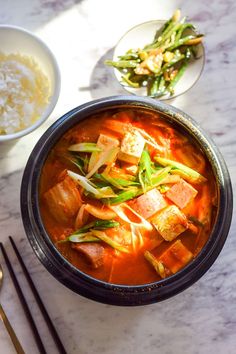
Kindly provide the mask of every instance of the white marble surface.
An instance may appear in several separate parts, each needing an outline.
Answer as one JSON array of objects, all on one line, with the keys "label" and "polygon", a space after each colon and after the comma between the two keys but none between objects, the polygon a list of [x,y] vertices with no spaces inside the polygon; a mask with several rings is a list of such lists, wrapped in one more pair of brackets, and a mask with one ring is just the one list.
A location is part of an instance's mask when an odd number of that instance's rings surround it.
[{"label": "white marble surface", "polygon": [[[236,188],[236,98],[236,41],[235,37],[236,3],[232,0],[192,1],[170,0],[121,0],[117,2],[109,0],[0,0],[0,23],[6,23],[20,25],[36,33],[45,40],[57,56],[62,74],[62,87],[60,99],[50,119],[36,132],[12,145],[0,145],[0,239],[4,244],[17,271],[17,275],[26,295],[45,345],[49,354],[58,353],[19,268],[9,244],[8,235],[12,235],[16,241],[43,300],[69,354],[89,354],[93,353],[112,354],[130,353],[191,354],[232,354],[236,352],[236,222],[234,218],[227,241],[219,257],[209,271],[193,286],[175,297],[158,304],[133,308],[121,308],[100,304],[86,299],[75,294],[56,281],[44,268],[34,254],[26,238],[21,221],[19,202],[20,183],[24,166],[35,143],[48,126],[69,109],[92,99],[124,92],[115,81],[111,70],[103,65],[103,60],[112,56],[112,48],[122,34],[135,24],[152,19],[169,17],[177,6],[206,34],[205,42],[207,59],[203,75],[195,86],[187,93],[171,102],[191,115],[210,133],[223,154],[232,177],[233,188]],[[1,255],[0,257],[5,273],[5,278],[0,298],[8,315],[27,354],[38,353],[34,340]],[[0,354],[14,354],[14,349],[1,322],[0,325]]]}]

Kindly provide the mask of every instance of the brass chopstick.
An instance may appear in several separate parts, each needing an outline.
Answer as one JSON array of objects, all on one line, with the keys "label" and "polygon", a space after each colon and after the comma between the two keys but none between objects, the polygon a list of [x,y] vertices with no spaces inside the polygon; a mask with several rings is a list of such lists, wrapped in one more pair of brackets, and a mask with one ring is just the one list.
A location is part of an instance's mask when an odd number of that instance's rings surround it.
[{"label": "brass chopstick", "polygon": [[60,354],[67,354],[65,349],[52,322],[42,301],[39,294],[25,265],[16,245],[12,237],[10,235],[9,237],[10,241],[13,248],[15,252],[21,266],[23,270],[24,274],[33,293],[35,297],[37,303],[41,311],[49,330],[58,349]]},{"label": "brass chopstick", "polygon": [[0,243],[0,247],[2,251],[5,261],[7,266],[18,296],[30,325],[40,353],[43,354],[47,354],[47,353],[41,339],[36,326],[33,318],[30,311],[25,298],[14,272],[7,254],[2,243]]},{"label": "brass chopstick", "polygon": [[16,335],[14,330],[11,325],[7,317],[1,304],[0,305],[0,317],[2,320],[11,339],[17,353],[18,354],[25,354],[25,353]]}]

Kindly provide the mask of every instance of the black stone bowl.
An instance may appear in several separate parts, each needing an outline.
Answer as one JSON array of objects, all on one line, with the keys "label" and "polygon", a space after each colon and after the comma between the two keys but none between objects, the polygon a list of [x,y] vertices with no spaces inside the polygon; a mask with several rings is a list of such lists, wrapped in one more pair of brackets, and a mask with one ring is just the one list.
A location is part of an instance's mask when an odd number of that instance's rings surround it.
[{"label": "black stone bowl", "polygon": [[[78,107],[67,113],[55,122],[43,135],[37,143],[30,156],[24,171],[21,188],[21,213],[26,234],[34,251],[47,270],[59,281],[75,292],[86,297],[102,303],[131,306],[142,305],[158,302],[175,295],[193,284],[209,269],[218,256],[225,242],[229,231],[232,215],[233,203],[231,181],[226,165],[221,154],[213,142],[197,123],[182,111],[164,103],[149,98],[128,96],[113,96],[89,102]],[[166,279],[144,285],[130,286],[111,284],[96,279],[82,272],[67,261],[58,251],[52,242],[44,227],[40,214],[38,190],[41,170],[50,150],[66,131],[79,122],[94,114],[108,109],[125,108],[133,108],[138,109],[144,109],[160,113],[168,120],[192,137],[205,153],[212,167],[216,182],[219,202],[218,209],[213,229],[207,243],[196,258],[182,270]]]}]

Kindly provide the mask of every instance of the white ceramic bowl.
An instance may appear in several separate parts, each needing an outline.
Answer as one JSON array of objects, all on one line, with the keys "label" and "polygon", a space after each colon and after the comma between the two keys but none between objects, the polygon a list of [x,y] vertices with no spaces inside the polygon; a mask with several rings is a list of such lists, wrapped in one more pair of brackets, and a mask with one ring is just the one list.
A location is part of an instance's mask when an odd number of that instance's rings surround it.
[{"label": "white ceramic bowl", "polygon": [[[113,58],[114,61],[117,61],[119,56],[123,55],[128,50],[134,48],[142,48],[153,40],[157,30],[161,28],[166,21],[162,20],[154,20],[139,24],[127,31],[121,38],[118,42],[115,48]],[[192,87],[196,83],[200,76],[202,72],[204,65],[205,61],[205,57],[204,48],[202,44],[197,45],[197,59],[191,62],[188,66],[183,76],[176,85],[174,94],[172,96],[166,95],[159,97],[158,100],[164,100],[176,97],[182,94]],[[114,67],[114,73],[117,79],[126,91],[135,95],[142,96],[147,96],[147,92],[146,87],[137,88],[133,88],[129,86],[122,82],[122,73]],[[192,29],[187,31],[191,33]]]},{"label": "white ceramic bowl", "polygon": [[6,54],[17,53],[34,58],[36,62],[48,78],[51,87],[51,91],[49,103],[45,108],[40,117],[30,126],[22,130],[12,134],[0,135],[0,142],[16,139],[26,135],[30,133],[42,124],[49,116],[53,110],[57,102],[59,97],[61,80],[59,68],[55,57],[49,48],[39,37],[25,29],[16,26],[6,25],[0,25],[0,52]]}]

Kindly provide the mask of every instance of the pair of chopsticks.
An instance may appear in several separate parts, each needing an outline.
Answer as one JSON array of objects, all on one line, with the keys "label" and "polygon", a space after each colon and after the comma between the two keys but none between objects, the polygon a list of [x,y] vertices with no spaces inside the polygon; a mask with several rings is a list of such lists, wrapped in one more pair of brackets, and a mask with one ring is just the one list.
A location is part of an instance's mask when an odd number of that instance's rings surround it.
[{"label": "pair of chopsticks", "polygon": [[[10,242],[14,250],[29,285],[44,318],[46,323],[55,343],[60,354],[67,354],[67,353],[52,322],[42,301],[36,288],[19,252],[13,238],[9,235]],[[41,354],[47,354],[44,346],[34,321],[23,293],[21,289],[7,254],[2,243],[0,243],[0,247],[1,249],[7,266],[14,285],[20,301],[24,310],[26,316],[28,320],[34,336],[36,343]]]}]

